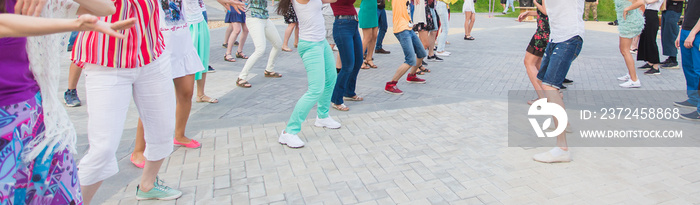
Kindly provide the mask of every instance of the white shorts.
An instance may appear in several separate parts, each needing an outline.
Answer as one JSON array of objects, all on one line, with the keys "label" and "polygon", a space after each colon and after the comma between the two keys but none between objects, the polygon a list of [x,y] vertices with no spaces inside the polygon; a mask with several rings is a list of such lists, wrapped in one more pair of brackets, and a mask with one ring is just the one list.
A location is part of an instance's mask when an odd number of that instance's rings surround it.
[{"label": "white shorts", "polygon": [[173,79],[197,73],[199,71],[205,70],[195,48],[192,39],[189,29],[187,27],[172,31],[162,31],[166,48],[163,55],[168,55],[171,61],[172,75]]},{"label": "white shorts", "polygon": [[465,0],[464,5],[463,3],[462,13],[469,12],[475,12],[474,6],[474,2],[471,0]]}]

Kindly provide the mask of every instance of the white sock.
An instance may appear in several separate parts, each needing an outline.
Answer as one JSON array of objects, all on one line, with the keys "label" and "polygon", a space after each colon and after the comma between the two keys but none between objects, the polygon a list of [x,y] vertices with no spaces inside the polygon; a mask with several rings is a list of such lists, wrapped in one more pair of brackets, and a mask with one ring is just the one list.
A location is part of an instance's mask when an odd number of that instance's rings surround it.
[{"label": "white sock", "polygon": [[567,154],[569,151],[568,150],[566,151],[563,150],[559,147],[555,147],[549,151],[552,156],[560,156],[564,154]]}]

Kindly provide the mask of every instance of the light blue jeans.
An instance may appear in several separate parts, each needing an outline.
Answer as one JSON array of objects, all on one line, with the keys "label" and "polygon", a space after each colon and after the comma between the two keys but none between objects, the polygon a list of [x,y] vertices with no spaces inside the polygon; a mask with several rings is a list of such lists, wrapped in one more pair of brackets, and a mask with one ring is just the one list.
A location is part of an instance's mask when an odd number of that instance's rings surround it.
[{"label": "light blue jeans", "polygon": [[440,32],[437,39],[437,52],[441,52],[445,51],[445,44],[446,44],[449,27],[449,20],[447,4],[446,3],[441,1],[437,1],[435,11],[436,9],[437,14],[439,17],[441,26],[440,27]]},{"label": "light blue jeans", "polygon": [[503,12],[507,12],[507,10],[510,6],[512,8],[512,12],[515,12],[514,4],[514,0],[507,0],[506,6]]}]

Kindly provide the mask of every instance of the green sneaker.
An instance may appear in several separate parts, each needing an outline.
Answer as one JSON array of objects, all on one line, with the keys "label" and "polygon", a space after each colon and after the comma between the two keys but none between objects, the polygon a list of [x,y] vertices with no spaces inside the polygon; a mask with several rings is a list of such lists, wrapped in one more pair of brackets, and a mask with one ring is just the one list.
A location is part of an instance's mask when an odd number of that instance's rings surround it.
[{"label": "green sneaker", "polygon": [[148,200],[152,199],[163,200],[173,200],[178,198],[182,196],[182,192],[178,190],[170,188],[170,187],[163,185],[163,181],[156,177],[156,181],[154,183],[154,188],[147,192],[144,192],[140,190],[139,186],[137,186],[137,190],[136,197],[137,200]]}]

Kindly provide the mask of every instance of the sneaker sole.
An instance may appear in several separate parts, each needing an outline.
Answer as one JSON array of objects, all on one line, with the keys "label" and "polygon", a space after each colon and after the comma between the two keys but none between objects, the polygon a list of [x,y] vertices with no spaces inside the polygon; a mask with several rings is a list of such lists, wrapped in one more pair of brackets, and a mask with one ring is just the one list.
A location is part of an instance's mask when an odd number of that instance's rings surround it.
[{"label": "sneaker sole", "polygon": [[624,86],[620,86],[620,87],[625,88],[639,88],[642,86],[632,86],[628,87]]},{"label": "sneaker sole", "polygon": [[696,107],[686,105],[682,105],[674,102],[673,105],[677,107],[688,108],[698,108]]},{"label": "sneaker sole", "polygon": [[661,68],[666,69],[679,69],[680,67],[681,66],[677,66],[667,67],[661,66]]},{"label": "sneaker sole", "polygon": [[304,145],[297,147],[293,147],[287,144],[288,143],[278,142],[279,144],[284,145],[285,145],[290,148],[294,149],[303,148],[304,146]]},{"label": "sneaker sole", "polygon": [[427,82],[424,81],[420,82],[416,81],[405,81],[408,83],[420,84],[424,84]]},{"label": "sneaker sole", "polygon": [[568,163],[572,161],[574,160],[564,161],[555,161],[549,162],[541,161],[534,159],[532,160],[537,162],[544,163]]},{"label": "sneaker sole", "polygon": [[77,107],[82,105],[80,103],[75,105],[71,104],[68,104],[65,100],[64,98],[64,104],[68,107]]},{"label": "sneaker sole", "polygon": [[316,124],[313,126],[322,128],[335,129],[339,129],[343,126],[342,125],[338,127],[333,128],[335,127],[330,127],[322,125],[318,125]]},{"label": "sneaker sole", "polygon": [[700,121],[700,119],[696,118],[689,118],[681,115],[680,118],[683,119],[693,121]]},{"label": "sneaker sole", "polygon": [[385,90],[383,90],[387,93],[397,95],[401,95],[404,93],[396,93]]},{"label": "sneaker sole", "polygon": [[646,75],[659,75],[662,73],[643,73]]},{"label": "sneaker sole", "polygon": [[173,200],[180,198],[182,195],[182,193],[179,194],[174,196],[163,198],[145,198],[137,196],[136,197],[137,200],[160,200],[164,201]]}]

